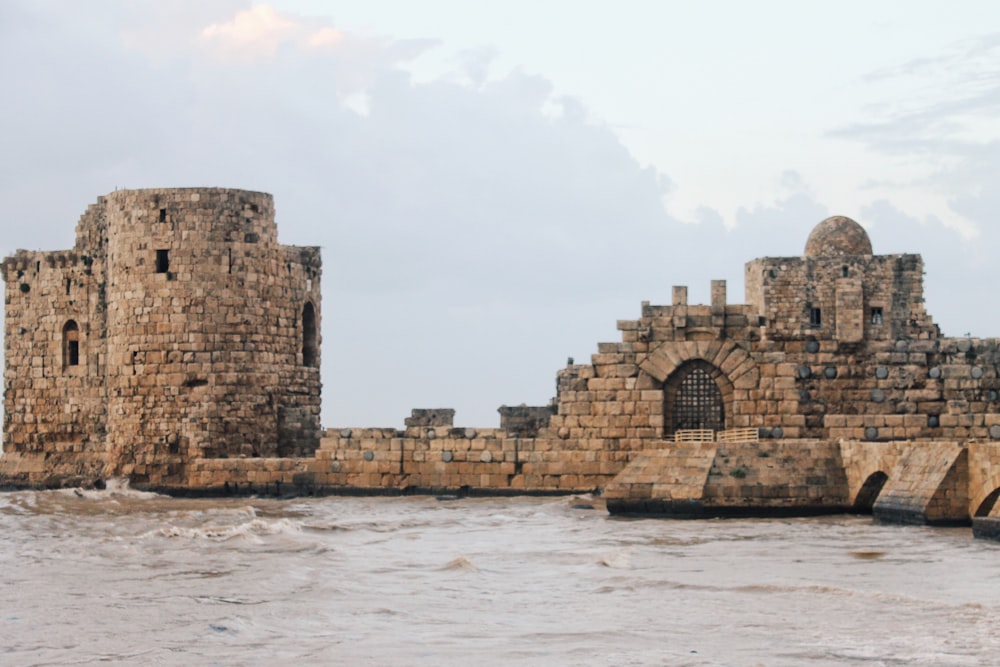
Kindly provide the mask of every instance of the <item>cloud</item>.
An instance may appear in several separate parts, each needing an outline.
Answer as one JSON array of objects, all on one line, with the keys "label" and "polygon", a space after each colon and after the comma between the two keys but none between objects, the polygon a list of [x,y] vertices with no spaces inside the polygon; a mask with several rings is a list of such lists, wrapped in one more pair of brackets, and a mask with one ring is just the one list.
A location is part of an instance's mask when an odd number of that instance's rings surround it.
[{"label": "cloud", "polygon": [[926,193],[924,197],[910,197],[911,202],[921,202],[927,212],[938,216],[947,226],[959,229],[966,237],[973,237],[992,224],[993,214],[981,205],[984,192],[990,191],[1000,168],[1000,129],[995,120],[1000,108],[1000,34],[994,33],[953,45],[949,51],[934,57],[924,57],[870,73],[863,81],[883,89],[883,102],[867,109],[868,119],[837,128],[829,134],[833,137],[860,142],[873,152],[893,158],[903,174],[885,182],[865,184],[879,196],[903,188]]},{"label": "cloud", "polygon": [[260,4],[239,12],[229,21],[210,24],[201,30],[200,36],[218,52],[221,57],[243,58],[253,61],[260,57],[268,58],[273,57],[278,48],[284,44],[293,41],[300,41],[310,45],[322,40],[327,34],[327,28],[311,33],[300,23],[287,16],[280,14],[267,4]]},{"label": "cloud", "polygon": [[[728,279],[731,301],[738,302],[744,262],[761,255],[800,255],[810,228],[829,213],[801,172],[788,170],[775,179],[773,199],[739,208],[736,228],[724,228],[721,211],[710,201],[696,207],[698,224],[681,224],[662,207],[673,182],[669,175],[638,163],[609,125],[593,119],[584,101],[560,94],[551,79],[519,69],[497,72],[490,50],[468,54],[455,71],[432,80],[416,81],[405,66],[436,45],[435,39],[405,39],[352,33],[326,19],[304,17],[245,2],[154,4],[107,1],[99,17],[79,3],[0,3],[0,76],[7,84],[10,103],[0,106],[0,124],[18,131],[0,134],[0,202],[13,224],[4,242],[20,247],[58,249],[72,245],[74,221],[96,197],[117,187],[230,186],[273,192],[282,242],[324,247],[324,423],[328,425],[399,425],[411,407],[456,407],[461,424],[495,425],[498,404],[543,403],[554,394],[554,373],[570,355],[583,362],[601,340],[619,340],[614,322],[638,316],[640,301],[669,302],[671,285],[689,284],[692,302],[707,302],[710,279]],[[873,189],[871,219],[874,230],[912,229],[911,217]],[[995,146],[979,145],[947,176],[962,184],[996,163]],[[995,205],[994,189],[969,187],[951,200],[956,211],[979,218]],[[925,237],[933,244],[954,233],[932,224]]]},{"label": "cloud", "polygon": [[[669,297],[669,277],[697,262],[675,252],[674,226],[658,202],[669,179],[638,164],[606,125],[588,122],[580,101],[554,95],[552,81],[517,70],[474,83],[448,77],[418,84],[399,65],[433,42],[343,34],[317,50],[308,39],[339,28],[269,11],[230,7],[228,18],[200,14],[201,22],[163,19],[176,40],[174,52],[140,49],[136,40],[150,21],[164,18],[155,7],[145,16],[127,13],[94,33],[74,33],[72,7],[42,17],[35,32],[7,51],[6,63],[20,61],[19,106],[0,109],[0,121],[21,131],[7,140],[0,199],[13,217],[26,223],[10,240],[19,247],[61,248],[71,245],[73,220],[99,195],[118,187],[222,185],[274,192],[282,241],[325,247],[324,422],[385,423],[402,419],[413,406],[450,403],[473,423],[494,423],[499,403],[544,402],[551,396],[554,373],[568,355],[586,358],[599,339],[615,335],[614,320],[634,314],[641,298]],[[343,90],[364,90],[365,115],[344,107]],[[202,35],[243,58],[225,58],[190,35]],[[555,105],[568,111],[554,115],[545,111]]]}]

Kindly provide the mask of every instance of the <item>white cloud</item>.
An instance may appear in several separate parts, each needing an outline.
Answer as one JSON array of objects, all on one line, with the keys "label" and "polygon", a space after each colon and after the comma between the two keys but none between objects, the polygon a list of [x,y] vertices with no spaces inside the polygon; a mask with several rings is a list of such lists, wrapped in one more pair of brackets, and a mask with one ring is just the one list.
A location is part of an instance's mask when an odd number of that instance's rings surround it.
[{"label": "white cloud", "polygon": [[990,189],[1000,168],[996,147],[1000,139],[1000,125],[996,121],[1000,105],[1000,34],[992,34],[955,44],[944,54],[913,59],[896,66],[878,69],[864,78],[866,82],[880,91],[881,102],[868,106],[867,119],[833,130],[832,137],[861,142],[870,152],[892,161],[899,169],[887,181],[866,184],[873,197],[905,200],[908,214],[916,217],[933,216],[968,238],[975,238],[992,220],[973,206],[961,205],[979,199]]},{"label": "white cloud", "polygon": [[[553,395],[553,375],[569,355],[585,361],[600,340],[616,340],[615,320],[637,316],[640,300],[669,301],[671,284],[688,284],[693,302],[707,300],[710,279],[729,279],[730,301],[739,301],[744,261],[760,255],[799,255],[810,228],[830,212],[827,184],[789,158],[783,168],[754,170],[748,156],[731,160],[727,145],[693,144],[694,152],[678,152],[675,173],[641,165],[622,142],[620,129],[600,120],[586,101],[562,93],[550,78],[519,68],[500,71],[489,49],[467,55],[452,72],[416,79],[406,70],[436,42],[375,36],[257,4],[197,2],[171,14],[172,3],[107,5],[124,8],[79,31],[85,8],[70,2],[51,12],[1,4],[0,72],[12,101],[0,107],[0,125],[18,130],[0,135],[0,202],[13,224],[4,242],[20,247],[69,247],[73,223],[89,202],[116,187],[222,185],[274,192],[282,242],[324,246],[324,423],[399,424],[411,407],[455,406],[462,424],[491,425],[498,404],[541,403]],[[958,159],[936,170],[886,171],[884,181],[856,195],[859,221],[871,228],[877,252],[927,252],[932,312],[948,331],[989,331],[988,310],[953,307],[940,296],[956,286],[995,284],[994,263],[965,261],[954,255],[998,247],[983,222],[999,208],[997,143],[948,144]],[[921,177],[935,179],[928,195],[962,218],[976,221],[986,236],[977,249],[959,243],[932,206],[916,214],[897,197]],[[693,179],[683,166],[688,159],[716,168],[683,195],[693,225],[682,225],[662,207]],[[858,126],[828,142],[856,139],[881,152],[878,129]],[[835,165],[828,171],[848,189],[869,179]],[[892,124],[903,144],[915,120]],[[743,174],[745,189],[725,189]],[[871,123],[900,120],[872,115]]]},{"label": "white cloud", "polygon": [[298,41],[306,42],[314,38],[301,23],[288,16],[280,14],[269,5],[259,4],[238,12],[230,21],[211,24],[202,29],[200,35],[205,42],[222,57],[252,61],[262,58],[272,58],[280,46],[286,43]]}]

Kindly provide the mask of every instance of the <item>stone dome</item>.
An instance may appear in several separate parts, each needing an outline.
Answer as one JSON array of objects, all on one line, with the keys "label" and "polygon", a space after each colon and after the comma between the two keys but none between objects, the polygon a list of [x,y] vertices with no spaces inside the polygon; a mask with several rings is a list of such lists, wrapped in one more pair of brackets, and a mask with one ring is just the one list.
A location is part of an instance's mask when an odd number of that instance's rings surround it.
[{"label": "stone dome", "polygon": [[869,256],[873,254],[871,242],[864,228],[854,220],[844,216],[832,216],[820,222],[811,232],[806,243],[804,255],[808,257],[834,257]]}]

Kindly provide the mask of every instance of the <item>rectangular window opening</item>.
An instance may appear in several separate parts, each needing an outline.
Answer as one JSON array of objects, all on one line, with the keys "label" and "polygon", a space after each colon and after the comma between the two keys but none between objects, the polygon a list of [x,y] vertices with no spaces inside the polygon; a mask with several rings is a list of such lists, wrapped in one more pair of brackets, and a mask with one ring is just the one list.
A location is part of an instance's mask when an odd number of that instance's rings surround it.
[{"label": "rectangular window opening", "polygon": [[816,307],[810,307],[810,327],[818,327],[822,326],[822,318],[821,309]]},{"label": "rectangular window opening", "polygon": [[156,252],[156,273],[167,273],[169,269],[169,250],[165,249],[158,249]]},{"label": "rectangular window opening", "polygon": [[879,325],[883,324],[883,307],[872,307],[871,310],[871,316],[870,320],[872,325]]},{"label": "rectangular window opening", "polygon": [[71,366],[75,366],[79,365],[79,341],[68,341],[67,352],[67,365]]},{"label": "rectangular window opening", "polygon": [[167,218],[167,210],[164,208],[160,208],[159,211],[159,222],[163,223],[166,222]]},{"label": "rectangular window opening", "polygon": [[70,278],[66,278],[65,283],[65,291],[66,295],[70,295],[72,279]]}]

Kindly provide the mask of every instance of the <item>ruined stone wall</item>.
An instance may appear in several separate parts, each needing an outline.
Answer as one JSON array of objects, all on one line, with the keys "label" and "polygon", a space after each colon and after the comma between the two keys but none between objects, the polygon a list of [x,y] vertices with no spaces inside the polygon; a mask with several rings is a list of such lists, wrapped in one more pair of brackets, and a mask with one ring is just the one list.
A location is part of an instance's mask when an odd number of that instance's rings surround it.
[{"label": "ruined stone wall", "polygon": [[106,366],[105,321],[106,308],[105,277],[106,258],[103,244],[90,237],[99,234],[105,222],[100,202],[86,210],[78,225],[78,241],[74,250],[57,252],[32,252],[20,250],[3,263],[3,275],[5,282],[5,405],[4,450],[9,452],[50,454],[53,458],[82,458],[103,453],[106,424],[106,395],[103,374]]},{"label": "ruined stone wall", "polygon": [[359,428],[328,430],[313,458],[289,459],[263,459],[241,458],[194,460],[189,468],[188,486],[193,488],[266,493],[329,491],[390,492],[423,491],[465,493],[540,493],[591,492],[604,486],[621,470],[627,457],[621,453],[561,449],[551,440],[536,438],[517,438],[499,429],[428,427],[409,427],[402,431],[391,428]]}]

